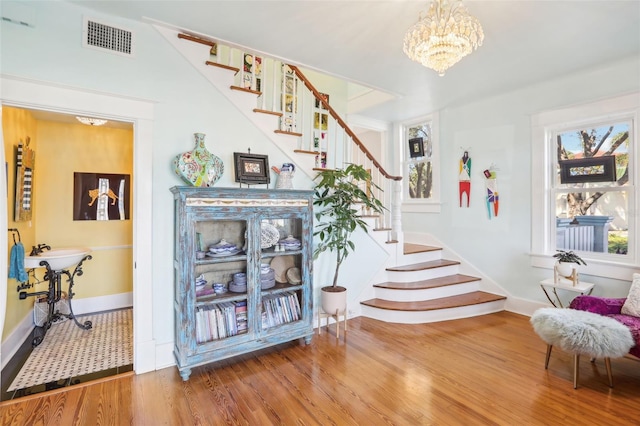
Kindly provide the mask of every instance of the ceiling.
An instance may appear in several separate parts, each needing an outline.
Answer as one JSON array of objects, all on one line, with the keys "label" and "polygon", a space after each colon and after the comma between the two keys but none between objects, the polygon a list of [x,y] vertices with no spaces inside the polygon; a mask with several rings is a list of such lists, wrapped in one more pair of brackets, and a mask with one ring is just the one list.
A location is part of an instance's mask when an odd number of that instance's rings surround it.
[{"label": "ceiling", "polygon": [[[482,24],[485,34],[484,45],[450,69],[444,77],[408,59],[401,50],[404,33],[428,7],[428,1],[397,0],[383,1],[315,1],[307,0],[285,1],[215,1],[163,0],[130,1],[78,0],[72,2],[101,12],[139,21],[156,20],[187,30],[255,49],[307,68],[312,68],[391,95],[389,101],[358,111],[362,115],[386,121],[403,120],[466,102],[588,69],[606,66],[608,62],[640,56],[640,0],[615,1],[479,0],[464,0],[468,9]],[[362,89],[353,92],[361,95]]]}]

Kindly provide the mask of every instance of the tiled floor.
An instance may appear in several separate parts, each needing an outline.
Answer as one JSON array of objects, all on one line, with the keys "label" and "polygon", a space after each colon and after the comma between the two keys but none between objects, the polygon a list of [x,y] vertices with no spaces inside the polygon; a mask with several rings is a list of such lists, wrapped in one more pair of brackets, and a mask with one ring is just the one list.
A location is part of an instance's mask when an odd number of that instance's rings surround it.
[{"label": "tiled floor", "polygon": [[[0,400],[4,401],[64,387],[70,386],[134,370],[130,354],[120,356],[118,360],[113,361],[113,353],[118,351],[102,343],[92,345],[90,350],[92,362],[88,363],[101,366],[99,371],[93,371],[85,365],[70,373],[68,377],[43,383],[33,384],[33,379],[26,387],[8,391],[19,372],[27,361],[33,350],[31,346],[32,337],[29,336],[16,354],[2,371],[2,389],[0,389]],[[53,356],[49,354],[45,359],[56,359],[55,363],[40,362],[36,365],[45,364],[44,369],[36,368],[30,375],[40,377],[48,377],[43,371],[58,371],[53,369],[69,364],[73,360],[84,359],[82,352],[87,350],[61,344],[54,346],[61,348]],[[120,339],[118,346],[132,345],[132,333],[127,332],[117,337],[113,334],[114,321],[103,323],[99,329],[108,339],[116,341]],[[123,311],[114,311],[118,315],[112,317],[117,318],[121,321],[131,321],[130,309],[126,316]],[[82,322],[91,318],[91,314],[77,318]],[[55,338],[55,334],[45,336],[45,340],[49,338]],[[130,363],[123,365],[122,359]],[[99,325],[94,316],[95,326]],[[61,327],[60,324],[53,327]],[[122,339],[126,340],[122,345]],[[77,331],[84,331],[78,328]]]}]

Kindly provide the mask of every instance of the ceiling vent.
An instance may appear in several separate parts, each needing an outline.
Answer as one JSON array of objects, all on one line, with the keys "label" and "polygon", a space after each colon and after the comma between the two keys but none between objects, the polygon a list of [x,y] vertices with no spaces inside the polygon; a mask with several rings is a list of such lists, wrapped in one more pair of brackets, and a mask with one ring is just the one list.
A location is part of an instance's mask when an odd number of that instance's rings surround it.
[{"label": "ceiling vent", "polygon": [[104,50],[121,55],[130,57],[134,56],[134,46],[135,36],[133,32],[126,29],[119,28],[114,26],[99,22],[93,19],[88,18],[84,18],[83,31],[83,47],[93,48],[95,49]]}]

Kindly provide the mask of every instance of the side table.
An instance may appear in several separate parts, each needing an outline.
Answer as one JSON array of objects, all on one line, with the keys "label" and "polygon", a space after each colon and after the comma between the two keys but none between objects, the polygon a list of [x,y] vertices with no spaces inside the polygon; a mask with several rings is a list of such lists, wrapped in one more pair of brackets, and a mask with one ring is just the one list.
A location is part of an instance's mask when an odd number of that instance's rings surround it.
[{"label": "side table", "polygon": [[[574,286],[570,280],[562,280],[558,283],[555,282],[553,278],[549,278],[540,282],[540,285],[550,303],[555,307],[565,308],[557,291],[558,289],[577,293],[580,295],[590,295],[595,285],[591,283],[580,281]],[[553,295],[553,299],[549,293],[549,291]]]}]

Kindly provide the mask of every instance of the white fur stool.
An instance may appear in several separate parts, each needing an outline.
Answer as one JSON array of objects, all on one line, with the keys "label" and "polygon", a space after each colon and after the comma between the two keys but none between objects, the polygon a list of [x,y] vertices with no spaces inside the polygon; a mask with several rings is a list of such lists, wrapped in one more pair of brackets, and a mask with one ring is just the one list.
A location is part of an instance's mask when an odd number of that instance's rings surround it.
[{"label": "white fur stool", "polygon": [[574,354],[574,389],[577,388],[579,373],[579,355],[588,355],[593,358],[600,357],[604,358],[610,387],[613,387],[610,359],[624,356],[635,343],[629,329],[621,323],[609,317],[589,312],[571,309],[553,308],[541,308],[534,312],[530,320],[536,333],[547,343],[547,350],[545,364],[545,369],[547,369],[553,345],[558,346],[565,351]]}]

